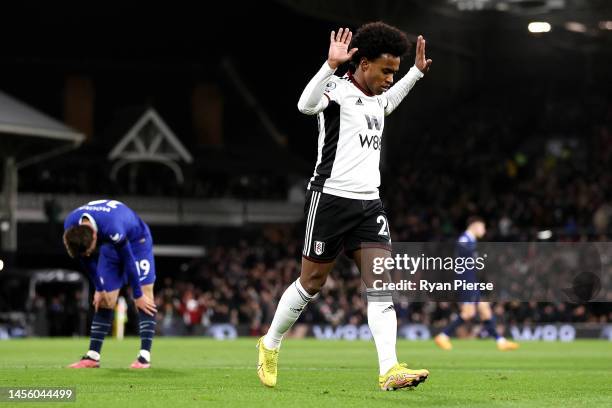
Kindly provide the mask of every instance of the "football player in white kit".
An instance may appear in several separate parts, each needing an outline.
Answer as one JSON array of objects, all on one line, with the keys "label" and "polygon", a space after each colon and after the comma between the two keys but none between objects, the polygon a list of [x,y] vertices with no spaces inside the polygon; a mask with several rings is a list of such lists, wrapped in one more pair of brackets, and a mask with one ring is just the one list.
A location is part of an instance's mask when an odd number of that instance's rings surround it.
[{"label": "football player in white kit", "polygon": [[[280,300],[269,330],[258,342],[259,358],[257,373],[264,386],[275,387],[277,380],[278,353],[283,335],[290,329],[310,300],[320,291],[339,254],[342,250],[357,263],[366,286],[368,303],[368,323],[375,341],[379,360],[379,387],[385,391],[413,387],[427,379],[429,372],[423,369],[410,369],[404,364],[398,363],[395,350],[397,322],[391,291],[374,290],[371,269],[373,258],[391,256],[391,240],[386,213],[379,197],[380,174],[379,167],[385,117],[395,109],[414,85],[428,70],[432,61],[425,58],[425,39],[420,35],[417,40],[415,63],[408,73],[392,87],[401,59],[411,48],[405,32],[379,21],[361,26],[354,36],[347,27],[331,32],[328,59],[304,89],[298,103],[298,109],[306,115],[318,115],[318,155],[314,173],[309,183],[305,208],[306,228],[300,277],[287,288]],[[337,68],[345,62],[350,62],[349,71],[342,78],[334,75]]]}]

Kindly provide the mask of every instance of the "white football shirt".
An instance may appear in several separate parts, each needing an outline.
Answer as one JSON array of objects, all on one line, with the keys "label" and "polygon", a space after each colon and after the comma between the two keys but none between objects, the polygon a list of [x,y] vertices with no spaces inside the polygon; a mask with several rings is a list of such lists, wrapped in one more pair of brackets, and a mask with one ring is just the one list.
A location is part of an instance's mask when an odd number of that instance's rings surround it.
[{"label": "white football shirt", "polygon": [[308,189],[347,198],[370,200],[379,199],[380,173],[380,154],[382,146],[385,115],[391,113],[420,77],[422,73],[414,66],[408,74],[387,92],[381,95],[373,95],[361,88],[349,72],[341,78],[333,75],[334,71],[325,63],[303,92],[297,107],[305,114],[318,114],[318,153],[314,173],[308,185]]}]

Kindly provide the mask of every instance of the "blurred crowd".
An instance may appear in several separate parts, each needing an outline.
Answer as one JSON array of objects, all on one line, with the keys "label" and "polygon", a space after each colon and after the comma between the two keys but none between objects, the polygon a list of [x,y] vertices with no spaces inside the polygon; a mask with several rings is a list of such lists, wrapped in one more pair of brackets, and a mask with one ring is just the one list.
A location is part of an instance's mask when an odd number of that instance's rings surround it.
[{"label": "blurred crowd", "polygon": [[395,241],[423,241],[444,239],[460,228],[468,215],[478,213],[488,221],[488,240],[526,241],[535,239],[537,232],[543,229],[552,229],[557,240],[574,239],[579,235],[602,241],[608,240],[612,227],[612,172],[612,102],[596,92],[570,97],[551,95],[542,102],[541,89],[526,90],[516,89],[517,99],[508,99],[484,95],[444,114],[445,119],[435,124],[416,140],[411,139],[404,160],[388,160],[383,185],[390,220],[395,226]]},{"label": "blurred crowd", "polygon": [[[295,237],[296,229],[285,226],[268,226],[266,237],[257,242],[239,241],[236,246],[223,245],[210,248],[207,257],[185,264],[177,271],[160,271],[155,292],[155,300],[158,310],[158,332],[162,335],[204,335],[212,325],[229,324],[241,328],[241,333],[255,336],[265,333],[273,317],[276,305],[285,288],[300,275],[301,242]],[[343,254],[339,258],[328,280],[319,294],[306,308],[295,327],[292,336],[306,336],[311,325],[331,326],[335,327],[348,324],[358,326],[367,324],[367,304],[359,271],[353,262]],[[583,323],[612,323],[612,303],[532,302],[494,302],[494,313],[502,331],[513,325],[562,322]],[[31,334],[56,336],[85,335],[87,328],[87,319],[91,312],[88,301],[83,303],[81,291],[72,287],[65,294],[58,286],[52,291],[39,292],[28,307]],[[458,303],[449,301],[416,302],[395,294],[395,302],[398,324],[423,324],[435,329],[445,327],[458,311]],[[131,306],[128,321],[128,332],[137,333],[137,316]],[[524,279],[510,272],[510,282]],[[458,335],[471,335],[466,330]]]},{"label": "blurred crowd", "polygon": [[[487,241],[538,241],[543,230],[549,231],[548,239],[564,242],[608,241],[612,231],[612,130],[612,104],[601,94],[590,92],[570,98],[552,94],[542,102],[538,89],[516,89],[522,103],[484,95],[445,114],[445,119],[432,126],[424,136],[410,142],[411,150],[402,152],[405,160],[394,160],[389,152],[383,166],[383,196],[391,224],[394,241],[453,241],[462,232],[468,216],[478,214],[487,220]],[[157,301],[161,311],[161,330],[172,327],[178,319],[190,330],[216,322],[246,324],[253,335],[261,333],[271,321],[276,303],[287,285],[298,276],[301,246],[300,231],[294,230],[283,238],[255,244],[243,242],[238,246],[213,248],[208,258],[193,266],[189,280],[168,278],[159,285]],[[346,259],[341,259],[318,298],[307,309],[299,321],[334,325],[366,323],[366,306],[357,269]],[[593,303],[585,305],[566,303],[511,302],[496,304],[494,308],[498,321],[504,324],[565,321],[570,322],[611,322],[612,318],[610,303]],[[399,324],[415,322],[443,327],[456,310],[455,303],[413,303],[399,300],[397,307]],[[509,274],[509,279],[522,277]]]},{"label": "blurred crowd", "polygon": [[[407,148],[400,152],[383,150],[382,191],[394,241],[454,241],[463,230],[469,215],[481,215],[487,222],[486,241],[516,242],[537,241],[546,233],[546,239],[563,242],[609,241],[612,231],[612,105],[606,95],[590,92],[570,97],[550,95],[542,100],[537,89],[515,89],[517,98],[509,99],[484,94],[446,112],[437,112],[444,117],[417,137],[408,135]],[[164,334],[201,334],[214,323],[245,324],[252,335],[263,333],[271,321],[277,302],[287,285],[300,275],[302,226],[264,226],[259,240],[239,240],[240,232],[234,244],[211,247],[205,258],[194,261],[175,273],[160,275],[156,287],[156,302],[158,306],[159,331]],[[342,256],[319,296],[303,313],[300,322],[336,325],[367,323],[366,308],[358,269]],[[590,303],[585,305],[566,303],[511,302],[495,304],[494,310],[500,324],[565,321],[572,322],[612,322],[611,303]],[[398,299],[397,312],[399,323],[421,323],[443,327],[457,310],[455,303],[415,303]],[[252,189],[270,197],[282,198],[293,181],[271,178],[266,188],[257,185]],[[250,177],[231,176],[237,189],[229,194],[241,197],[240,189],[250,190]],[[200,186],[196,195],[222,195],[228,193]]]},{"label": "blurred crowd", "polygon": [[[161,333],[173,335],[182,334],[203,334],[210,325],[221,323],[247,326],[250,335],[258,335],[265,332],[272,319],[276,304],[286,287],[299,276],[301,247],[296,240],[289,244],[266,242],[255,246],[242,242],[236,247],[218,247],[211,249],[210,256],[189,267],[185,272],[190,278],[184,280],[179,277],[166,277],[157,284],[156,301],[159,312],[159,329]],[[358,325],[367,324],[367,305],[359,272],[354,263],[342,255],[319,295],[304,311],[298,323],[305,323],[336,326],[348,324]],[[494,309],[498,322],[504,325],[553,322],[598,323],[612,322],[612,309],[609,303],[597,303],[577,304],[562,302],[535,302],[496,302]],[[420,323],[437,327],[444,327],[458,310],[455,302],[413,302],[396,297],[396,308],[399,324]],[[296,335],[305,335],[307,329],[297,324]]]}]

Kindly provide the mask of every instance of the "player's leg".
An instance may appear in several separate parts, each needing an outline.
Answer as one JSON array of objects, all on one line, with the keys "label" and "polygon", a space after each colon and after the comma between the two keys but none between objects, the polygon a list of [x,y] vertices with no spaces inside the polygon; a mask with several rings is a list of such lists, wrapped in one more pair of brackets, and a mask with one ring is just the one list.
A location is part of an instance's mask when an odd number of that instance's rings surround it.
[{"label": "player's leg", "polygon": [[119,289],[115,289],[104,292],[101,300],[92,320],[90,335],[90,344],[87,356],[99,361],[101,350],[105,337],[111,330],[114,316],[114,311],[117,301]]},{"label": "player's leg", "polygon": [[372,267],[376,258],[386,258],[392,256],[389,248],[371,247],[356,250],[352,252],[353,258],[359,269],[366,288],[368,324],[376,346],[379,363],[379,385],[382,390],[393,390],[416,386],[427,379],[429,372],[423,369],[410,369],[404,364],[399,364],[396,353],[397,325],[397,319],[392,297],[392,291],[375,289],[374,280],[390,281],[389,276],[381,275],[374,275]]},{"label": "player's leg", "polygon": [[496,324],[495,319],[493,315],[492,310],[490,303],[486,302],[478,302],[478,313],[485,329],[489,335],[491,337],[495,339],[497,344],[498,349],[502,351],[508,351],[517,349],[519,347],[518,343],[513,342],[509,341],[499,334],[496,328]]},{"label": "player's leg", "polygon": [[114,315],[114,310],[117,300],[119,289],[109,292],[103,291],[97,293],[99,300],[92,320],[90,332],[90,341],[89,348],[87,352],[80,361],[69,366],[69,368],[95,368],[99,367],[100,355],[104,340],[111,328]]},{"label": "player's leg", "polygon": [[273,320],[267,333],[264,337],[263,343],[267,349],[279,349],[282,338],[299,317],[301,313],[308,303],[319,291],[325,282],[327,277],[334,266],[335,261],[323,263],[315,262],[302,258],[302,266],[300,277],[287,288],[279,301]]},{"label": "player's leg", "polygon": [[392,298],[392,292],[387,290],[378,290],[374,288],[374,280],[384,278],[385,282],[390,280],[380,275],[374,276],[371,272],[371,268],[374,258],[387,258],[391,256],[391,251],[381,248],[368,248],[366,249],[360,249],[353,252],[353,258],[359,269],[366,288],[367,308],[367,313],[368,323],[375,342],[379,361],[379,368],[381,376],[398,363],[396,352],[397,320]]},{"label": "player's leg", "polygon": [[271,324],[267,334],[260,339],[258,343],[259,354],[257,371],[259,378],[264,385],[271,387],[276,386],[277,376],[278,352],[282,338],[290,329],[297,320],[308,303],[319,291],[323,285],[329,273],[333,268],[335,262],[319,263],[302,258],[302,268],[300,277],[287,288],[280,299]]},{"label": "player's leg", "polygon": [[[154,301],[154,284],[156,277],[155,265],[152,247],[152,241],[150,237],[146,237],[144,241],[132,246],[135,259],[138,265],[139,277],[143,294]],[[131,368],[149,368],[151,361],[151,350],[156,328],[156,312],[153,316],[138,309],[139,323],[139,334],[141,341],[140,350],[136,360],[131,364]]]},{"label": "player's leg", "polygon": [[451,321],[449,325],[444,328],[442,332],[437,335],[434,339],[437,346],[444,350],[450,350],[453,348],[449,337],[453,336],[456,329],[468,321],[472,320],[476,314],[476,304],[472,302],[465,302],[460,305],[460,313]]},{"label": "player's leg", "polygon": [[360,270],[361,276],[366,288],[368,325],[375,341],[379,362],[379,374],[383,375],[398,363],[396,353],[397,319],[392,297],[392,292],[387,290],[378,290],[374,288],[374,281],[381,279],[389,283],[390,279],[389,274],[377,275],[373,273],[374,258],[387,258],[391,256],[391,243],[389,230],[385,212],[379,200],[361,201],[365,209],[362,222],[352,231],[345,244],[345,250],[351,254],[354,261]]},{"label": "player's leg", "polygon": [[490,304],[487,302],[479,302],[477,307],[479,316],[482,323],[489,336],[496,340],[498,340],[502,337],[497,333]]},{"label": "player's leg", "polygon": [[308,191],[304,209],[306,220],[306,227],[302,258],[302,266],[299,278],[288,286],[280,299],[271,325],[267,333],[263,338],[263,345],[270,350],[278,349],[283,336],[292,326],[299,316],[306,305],[319,291],[325,282],[329,273],[333,268],[336,257],[341,249],[342,241],[342,230],[347,222],[346,215],[346,205],[349,200],[314,191]]},{"label": "player's leg", "polygon": [[290,329],[297,320],[308,303],[319,291],[324,284],[335,263],[335,259],[341,249],[343,228],[341,224],[344,220],[342,199],[318,192],[309,191],[305,206],[306,228],[300,277],[290,284],[281,297],[268,332],[258,342],[259,357],[258,362],[258,376],[264,385],[271,387],[276,386],[277,374],[278,352],[283,337]]},{"label": "player's leg", "polygon": [[357,200],[361,214],[361,220],[347,235],[345,239],[345,251],[350,254],[361,272],[362,279],[366,287],[368,325],[375,341],[379,362],[379,386],[384,390],[392,390],[415,386],[426,379],[430,373],[426,370],[414,370],[407,368],[405,364],[399,364],[396,355],[397,319],[391,292],[386,290],[379,290],[374,287],[374,281],[379,279],[390,280],[389,276],[374,275],[373,271],[374,259],[391,257],[391,237],[385,210],[380,200]]},{"label": "player's leg", "polygon": [[[466,322],[472,320],[476,314],[476,309],[480,296],[480,292],[477,290],[463,290],[458,293],[458,297],[460,301],[460,312],[441,333],[437,335],[434,339],[437,346],[444,350],[451,350],[452,348],[450,337],[454,335],[455,330]],[[474,284],[477,280],[474,270],[467,270],[463,275],[463,279]]]},{"label": "player's leg", "polygon": [[469,302],[465,302],[467,303],[462,303],[460,306],[460,312],[459,316],[463,321],[467,322],[472,320],[476,315],[476,309],[477,303]]},{"label": "player's leg", "polygon": [[112,328],[112,323],[114,316],[114,309],[116,304],[119,291],[123,283],[121,272],[121,267],[119,258],[114,249],[110,244],[101,245],[98,263],[98,268],[97,272],[105,291],[95,293],[99,299],[92,321],[90,333],[90,342],[89,349],[86,354],[80,361],[68,366],[71,368],[98,368],[101,355],[101,350],[106,336]]},{"label": "player's leg", "polygon": [[[140,350],[136,360],[131,364],[130,368],[150,368],[152,344],[156,329],[156,314],[152,316],[142,310],[138,310],[139,320],[139,334],[141,341]],[[144,295],[154,300],[153,284],[149,284],[141,286]]]}]

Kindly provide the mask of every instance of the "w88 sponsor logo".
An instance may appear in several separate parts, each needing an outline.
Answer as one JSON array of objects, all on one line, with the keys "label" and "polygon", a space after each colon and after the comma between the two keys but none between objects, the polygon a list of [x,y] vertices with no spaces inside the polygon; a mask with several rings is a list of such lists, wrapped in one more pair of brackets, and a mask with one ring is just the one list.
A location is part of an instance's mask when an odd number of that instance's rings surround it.
[{"label": "w88 sponsor logo", "polygon": [[377,135],[367,136],[369,135],[363,135],[359,134],[361,146],[363,148],[372,148],[375,150],[380,150],[382,146],[382,138]]}]

